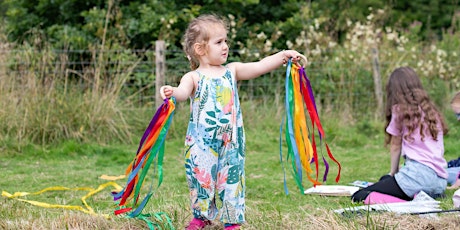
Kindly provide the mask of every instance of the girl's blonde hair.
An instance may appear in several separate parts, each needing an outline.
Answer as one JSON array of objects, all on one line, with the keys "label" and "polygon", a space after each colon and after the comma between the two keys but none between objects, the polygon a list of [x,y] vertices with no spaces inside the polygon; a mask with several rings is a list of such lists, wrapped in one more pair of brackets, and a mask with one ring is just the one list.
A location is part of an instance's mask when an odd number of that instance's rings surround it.
[{"label": "girl's blonde hair", "polygon": [[198,68],[199,64],[198,57],[194,49],[194,44],[199,43],[205,46],[209,40],[211,32],[210,30],[213,28],[211,25],[219,25],[223,26],[227,30],[229,29],[225,20],[218,16],[213,14],[205,14],[207,15],[202,15],[192,20],[188,26],[185,32],[184,37],[184,50],[189,60],[191,69],[194,70]]}]

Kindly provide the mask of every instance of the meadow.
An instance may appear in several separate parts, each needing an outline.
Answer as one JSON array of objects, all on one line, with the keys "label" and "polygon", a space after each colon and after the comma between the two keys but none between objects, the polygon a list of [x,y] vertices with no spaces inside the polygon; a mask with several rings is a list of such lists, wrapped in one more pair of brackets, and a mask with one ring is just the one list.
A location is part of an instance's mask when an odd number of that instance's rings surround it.
[{"label": "meadow", "polygon": [[[453,229],[460,227],[459,212],[438,214],[436,218],[389,213],[371,212],[363,215],[345,216],[335,214],[333,210],[354,206],[348,197],[336,197],[301,194],[289,172],[286,170],[286,179],[289,195],[285,194],[283,186],[284,174],[279,155],[279,130],[282,109],[276,108],[272,105],[262,105],[247,102],[243,104],[247,136],[246,185],[247,222],[242,229]],[[19,152],[11,146],[2,146],[0,164],[2,168],[1,190],[9,193],[20,192],[36,192],[49,187],[60,186],[71,188],[89,187],[94,189],[108,181],[100,179],[101,175],[117,176],[123,174],[125,169],[134,156],[137,148],[136,144],[113,144],[79,143],[75,141],[65,141],[58,144],[46,147],[32,144],[24,145]],[[94,210],[94,215],[75,210],[39,207],[16,199],[1,198],[0,207],[0,228],[5,229],[144,229],[148,227],[143,221],[114,215],[115,205],[109,192],[113,188],[109,187],[89,197],[86,201]],[[324,115],[322,120],[331,150],[342,166],[341,178],[338,184],[345,185],[355,180],[375,181],[389,170],[389,152],[383,145],[382,123],[376,122],[358,122],[352,125],[341,122],[332,116]],[[164,161],[164,179],[160,187],[156,188],[158,180],[148,176],[143,189],[145,194],[153,184],[154,194],[143,213],[165,212],[169,217],[175,229],[182,229],[191,217],[188,202],[188,194],[183,166],[182,147],[188,112],[187,105],[179,105],[167,138]],[[81,197],[86,195],[88,191],[50,191],[35,195],[29,195],[19,198],[55,204],[82,206]],[[452,114],[446,111],[446,117],[452,130],[445,139],[446,151],[446,159],[453,159],[458,157],[460,130]],[[447,190],[445,198],[439,199],[444,210],[453,209],[452,198],[453,190]],[[336,184],[334,180],[337,173],[337,166],[330,160],[331,170],[326,184]],[[160,220],[155,220],[152,216],[152,221],[157,221],[163,229],[170,229]],[[114,181],[124,187],[125,178]],[[221,227],[217,221],[211,229],[218,229]],[[308,181],[304,180],[305,189],[311,186]],[[145,117],[145,124],[148,124],[149,117]],[[283,152],[287,150],[283,142]]]}]

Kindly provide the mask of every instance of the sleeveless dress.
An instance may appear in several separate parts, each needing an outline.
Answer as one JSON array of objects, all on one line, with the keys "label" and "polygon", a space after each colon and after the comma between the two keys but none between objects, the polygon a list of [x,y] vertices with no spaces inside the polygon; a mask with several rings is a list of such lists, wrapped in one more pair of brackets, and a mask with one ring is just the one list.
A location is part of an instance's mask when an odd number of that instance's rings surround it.
[{"label": "sleeveless dress", "polygon": [[216,202],[216,196],[221,200],[221,218],[222,223],[245,223],[245,183],[244,172],[245,150],[245,137],[242,117],[237,90],[236,80],[230,70],[226,69],[224,76],[215,78],[205,76],[197,71],[200,77],[195,94],[191,101],[191,113],[185,140],[185,163],[186,177],[189,188],[191,207],[194,217],[214,220],[219,212]]}]

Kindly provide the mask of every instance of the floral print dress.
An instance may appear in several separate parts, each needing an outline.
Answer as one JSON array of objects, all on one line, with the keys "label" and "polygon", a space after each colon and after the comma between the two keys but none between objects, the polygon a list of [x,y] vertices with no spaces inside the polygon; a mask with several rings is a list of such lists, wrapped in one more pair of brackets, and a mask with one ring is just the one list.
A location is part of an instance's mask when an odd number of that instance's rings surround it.
[{"label": "floral print dress", "polygon": [[242,116],[237,92],[236,79],[228,68],[223,76],[215,78],[205,76],[198,72],[200,77],[195,94],[191,101],[191,114],[188,126],[185,143],[185,163],[186,177],[190,192],[191,206],[194,217],[212,220],[216,218],[219,211],[216,202],[216,195],[220,200],[221,212],[220,220],[224,223],[242,223],[246,220],[244,216],[245,206],[245,186],[244,171],[245,149],[245,139]]}]

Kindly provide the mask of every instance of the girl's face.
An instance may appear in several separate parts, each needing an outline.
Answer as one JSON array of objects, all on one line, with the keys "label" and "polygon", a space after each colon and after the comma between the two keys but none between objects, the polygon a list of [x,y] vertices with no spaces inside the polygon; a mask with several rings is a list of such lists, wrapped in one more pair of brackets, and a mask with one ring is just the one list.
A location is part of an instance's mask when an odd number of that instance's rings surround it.
[{"label": "girl's face", "polygon": [[227,60],[228,56],[228,52],[229,48],[227,42],[227,32],[225,28],[221,25],[212,25],[210,29],[211,32],[209,41],[208,42],[206,51],[207,53],[207,58],[209,62],[209,64],[216,65],[220,65],[224,64]]}]

